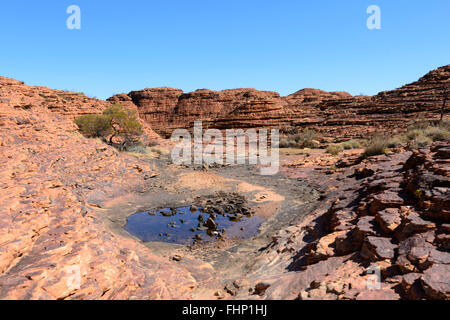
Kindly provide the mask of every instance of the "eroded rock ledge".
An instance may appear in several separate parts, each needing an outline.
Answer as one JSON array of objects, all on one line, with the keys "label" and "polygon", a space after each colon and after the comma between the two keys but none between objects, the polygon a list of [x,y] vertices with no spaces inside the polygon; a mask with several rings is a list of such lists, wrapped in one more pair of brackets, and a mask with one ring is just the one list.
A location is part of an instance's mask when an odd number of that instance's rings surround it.
[{"label": "eroded rock ledge", "polygon": [[[262,269],[269,275],[272,270],[263,265],[247,278],[265,289],[260,292],[258,298],[269,299],[450,299],[450,282],[448,276],[450,269],[449,239],[450,203],[450,140],[423,149],[391,155],[371,158],[354,167],[349,167],[336,178],[341,181],[341,187],[333,191],[324,186],[324,192],[328,193],[321,205],[309,218],[311,222],[288,228],[275,236],[270,247],[266,249],[265,259],[279,260],[282,255],[293,257],[285,273],[275,273],[262,278]],[[381,277],[380,287],[374,290],[366,284],[374,277],[373,270],[379,270]]]}]

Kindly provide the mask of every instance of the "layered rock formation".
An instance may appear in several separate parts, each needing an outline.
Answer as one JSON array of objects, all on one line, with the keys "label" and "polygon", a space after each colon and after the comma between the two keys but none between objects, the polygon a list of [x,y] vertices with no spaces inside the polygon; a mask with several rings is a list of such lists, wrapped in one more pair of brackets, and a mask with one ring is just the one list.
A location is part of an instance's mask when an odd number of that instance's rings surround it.
[{"label": "layered rock formation", "polygon": [[[90,114],[99,114],[111,104],[109,102],[85,96],[83,93],[78,93],[51,89],[43,86],[29,86],[24,84],[24,82],[4,77],[0,77],[0,103],[5,107],[11,108],[15,110],[43,110],[52,112],[57,116],[62,116],[66,119],[71,120],[79,116]],[[157,139],[158,135],[154,132],[148,124],[140,119],[141,124],[143,125],[145,134],[143,139]],[[137,111],[136,105],[132,104],[125,104],[123,105]],[[70,127],[71,125],[75,131],[76,126],[68,122]]]},{"label": "layered rock formation", "polygon": [[[382,92],[372,97],[363,96],[325,101],[317,106],[322,111],[315,126],[320,130],[330,135],[349,137],[357,136],[362,137],[368,133],[401,130],[412,120],[431,120],[439,118],[444,98],[444,87],[450,87],[450,64],[431,71],[417,81],[395,90]],[[300,120],[293,124],[302,126],[311,124]]]},{"label": "layered rock formation", "polygon": [[0,77],[0,101],[3,106],[8,106],[18,110],[25,110],[35,108],[47,109],[54,113],[65,116],[72,119],[77,116],[89,114],[101,113],[110,104],[104,101],[88,97],[81,93],[69,92],[67,91],[55,90],[40,86],[29,86],[24,84],[24,82],[4,77]]},{"label": "layered rock formation", "polygon": [[275,92],[260,91],[253,89],[241,89],[214,91],[204,89],[185,94],[179,89],[166,88],[148,89],[115,96],[107,100],[114,102],[122,102],[128,105],[134,104],[138,109],[140,114],[158,133],[168,136],[175,128],[191,128],[194,120],[202,120],[207,127],[223,129],[232,128],[273,127],[313,127],[320,131],[327,137],[339,138],[360,137],[377,131],[402,129],[413,119],[438,119],[443,99],[442,87],[450,79],[450,64],[432,71],[417,81],[395,90],[382,92],[373,97],[363,96],[353,97],[345,92],[328,92],[316,89],[304,89],[283,98]]},{"label": "layered rock formation", "polygon": [[192,128],[194,120],[203,120],[204,127],[225,128],[243,128],[264,126],[268,123],[274,123],[283,118],[285,102],[276,92],[264,92],[253,89],[240,89],[217,91],[203,89],[184,94],[181,90],[169,88],[158,88],[132,92],[127,95],[123,94],[114,96],[107,100],[113,103],[123,103],[127,105],[134,104],[138,108],[140,117],[146,121],[159,133],[168,137],[175,128]]}]

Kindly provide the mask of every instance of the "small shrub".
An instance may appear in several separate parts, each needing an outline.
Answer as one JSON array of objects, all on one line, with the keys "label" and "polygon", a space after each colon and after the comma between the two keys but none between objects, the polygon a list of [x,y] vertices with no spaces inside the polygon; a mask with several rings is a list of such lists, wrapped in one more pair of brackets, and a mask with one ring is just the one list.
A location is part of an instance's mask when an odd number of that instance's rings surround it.
[{"label": "small shrub", "polygon": [[139,122],[134,111],[123,108],[119,105],[112,105],[104,111],[102,115],[87,115],[76,118],[74,121],[77,125],[81,133],[88,137],[100,137],[106,140],[109,136],[109,144],[114,145],[119,145],[113,141],[113,138],[118,137],[121,141],[121,147],[124,147],[135,144],[137,137],[143,133],[142,125]]},{"label": "small shrub", "polygon": [[393,148],[397,147],[402,144],[402,139],[399,137],[393,137],[389,139],[388,139],[387,143],[387,147],[389,148]]},{"label": "small shrub", "polygon": [[336,155],[340,152],[344,150],[349,150],[359,148],[361,148],[361,142],[357,140],[353,139],[351,140],[332,145],[328,146],[327,151],[327,152],[331,154]]},{"label": "small shrub", "polygon": [[300,147],[305,148],[314,148],[318,147],[317,142],[318,135],[317,132],[311,129],[305,129],[300,133],[296,135],[295,135],[294,139],[298,144]]},{"label": "small shrub", "polygon": [[441,122],[439,122],[438,126],[441,128],[445,129],[446,131],[450,131],[450,121],[444,120]]},{"label": "small shrub", "polygon": [[421,198],[423,193],[421,189],[416,189],[414,193],[414,196],[418,199],[420,199]]},{"label": "small shrub", "polygon": [[344,142],[341,144],[344,149],[345,150],[349,150],[353,149],[353,146],[351,142],[349,141],[345,142]]},{"label": "small shrub", "polygon": [[377,137],[371,140],[371,141],[365,150],[364,155],[367,156],[371,156],[384,154],[386,152],[387,144],[386,138],[381,137]]},{"label": "small shrub", "polygon": [[318,137],[318,133],[311,129],[304,129],[300,133],[296,127],[288,132],[294,131],[295,133],[290,134],[286,137],[280,139],[279,148],[318,148],[321,142],[317,141]]},{"label": "small shrub", "polygon": [[414,148],[414,149],[418,148],[422,148],[428,145],[434,141],[430,138],[424,135],[421,135],[417,137],[414,140],[410,141],[409,146],[410,148]]},{"label": "small shrub", "polygon": [[450,133],[449,131],[444,128],[439,127],[435,126],[431,126],[423,130],[424,135],[428,137],[432,140],[434,141],[443,140],[449,137]]},{"label": "small shrub", "polygon": [[431,125],[429,121],[425,120],[417,120],[412,123],[412,124],[408,126],[407,130],[410,131],[418,130],[422,130],[430,126]]},{"label": "small shrub", "polygon": [[170,154],[170,151],[165,148],[161,147],[153,147],[149,150],[154,153],[155,153],[160,156],[162,155],[166,155]]},{"label": "small shrub", "polygon": [[423,129],[411,129],[413,130],[408,130],[406,134],[406,138],[409,140],[413,140],[417,138],[419,136],[423,135]]},{"label": "small shrub", "polygon": [[349,142],[351,145],[353,149],[361,148],[362,145],[360,141],[352,139],[352,140],[349,141]]},{"label": "small shrub", "polygon": [[336,156],[337,154],[338,156],[339,152],[343,150],[343,147],[341,145],[336,144],[328,146],[326,150],[327,152],[328,153]]},{"label": "small shrub", "polygon": [[88,137],[104,137],[112,133],[113,131],[108,118],[104,117],[103,115],[91,114],[92,115],[87,115],[76,118],[74,121],[77,126],[82,134]]},{"label": "small shrub", "polygon": [[282,148],[293,148],[298,147],[298,143],[294,140],[285,138],[281,138],[279,143],[279,147]]}]

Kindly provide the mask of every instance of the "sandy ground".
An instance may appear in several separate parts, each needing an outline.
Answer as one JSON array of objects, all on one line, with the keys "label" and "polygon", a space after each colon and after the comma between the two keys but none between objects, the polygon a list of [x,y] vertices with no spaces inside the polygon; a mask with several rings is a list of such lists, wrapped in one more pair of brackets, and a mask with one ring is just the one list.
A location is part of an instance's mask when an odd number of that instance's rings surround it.
[{"label": "sandy ground", "polygon": [[176,184],[180,188],[188,188],[192,190],[198,190],[212,188],[217,188],[221,189],[225,188],[227,183],[234,181],[231,179],[224,178],[211,172],[195,171],[193,172],[185,173],[180,176]]}]

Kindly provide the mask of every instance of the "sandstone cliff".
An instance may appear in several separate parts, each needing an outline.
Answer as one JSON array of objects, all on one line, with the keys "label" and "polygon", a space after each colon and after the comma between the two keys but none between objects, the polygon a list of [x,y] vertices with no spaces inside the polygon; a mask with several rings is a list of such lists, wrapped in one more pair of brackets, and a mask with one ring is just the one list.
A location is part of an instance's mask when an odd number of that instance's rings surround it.
[{"label": "sandstone cliff", "polygon": [[204,120],[204,126],[219,128],[261,127],[268,123],[275,123],[284,112],[285,101],[276,92],[264,92],[253,89],[239,89],[216,91],[202,89],[189,93],[183,93],[180,89],[166,88],[157,88],[131,92],[127,95],[123,94],[110,97],[108,101],[118,103],[134,104],[138,108],[140,117],[149,123],[158,133],[167,136],[176,128],[191,128],[196,120]]},{"label": "sandstone cliff", "polygon": [[434,119],[438,117],[443,98],[442,89],[444,83],[450,80],[450,64],[432,71],[415,82],[395,90],[382,92],[375,96],[352,96],[345,92],[328,92],[316,89],[304,89],[282,98],[277,92],[260,91],[253,89],[239,89],[216,91],[204,89],[189,93],[183,93],[180,89],[166,88],[147,89],[111,97],[108,101],[115,102],[122,102],[128,105],[136,105],[140,115],[158,133],[168,136],[176,128],[191,128],[194,120],[202,120],[206,126],[219,129],[261,127],[312,127],[322,132],[325,137],[340,138],[361,137],[377,131],[403,129],[412,119]]}]

